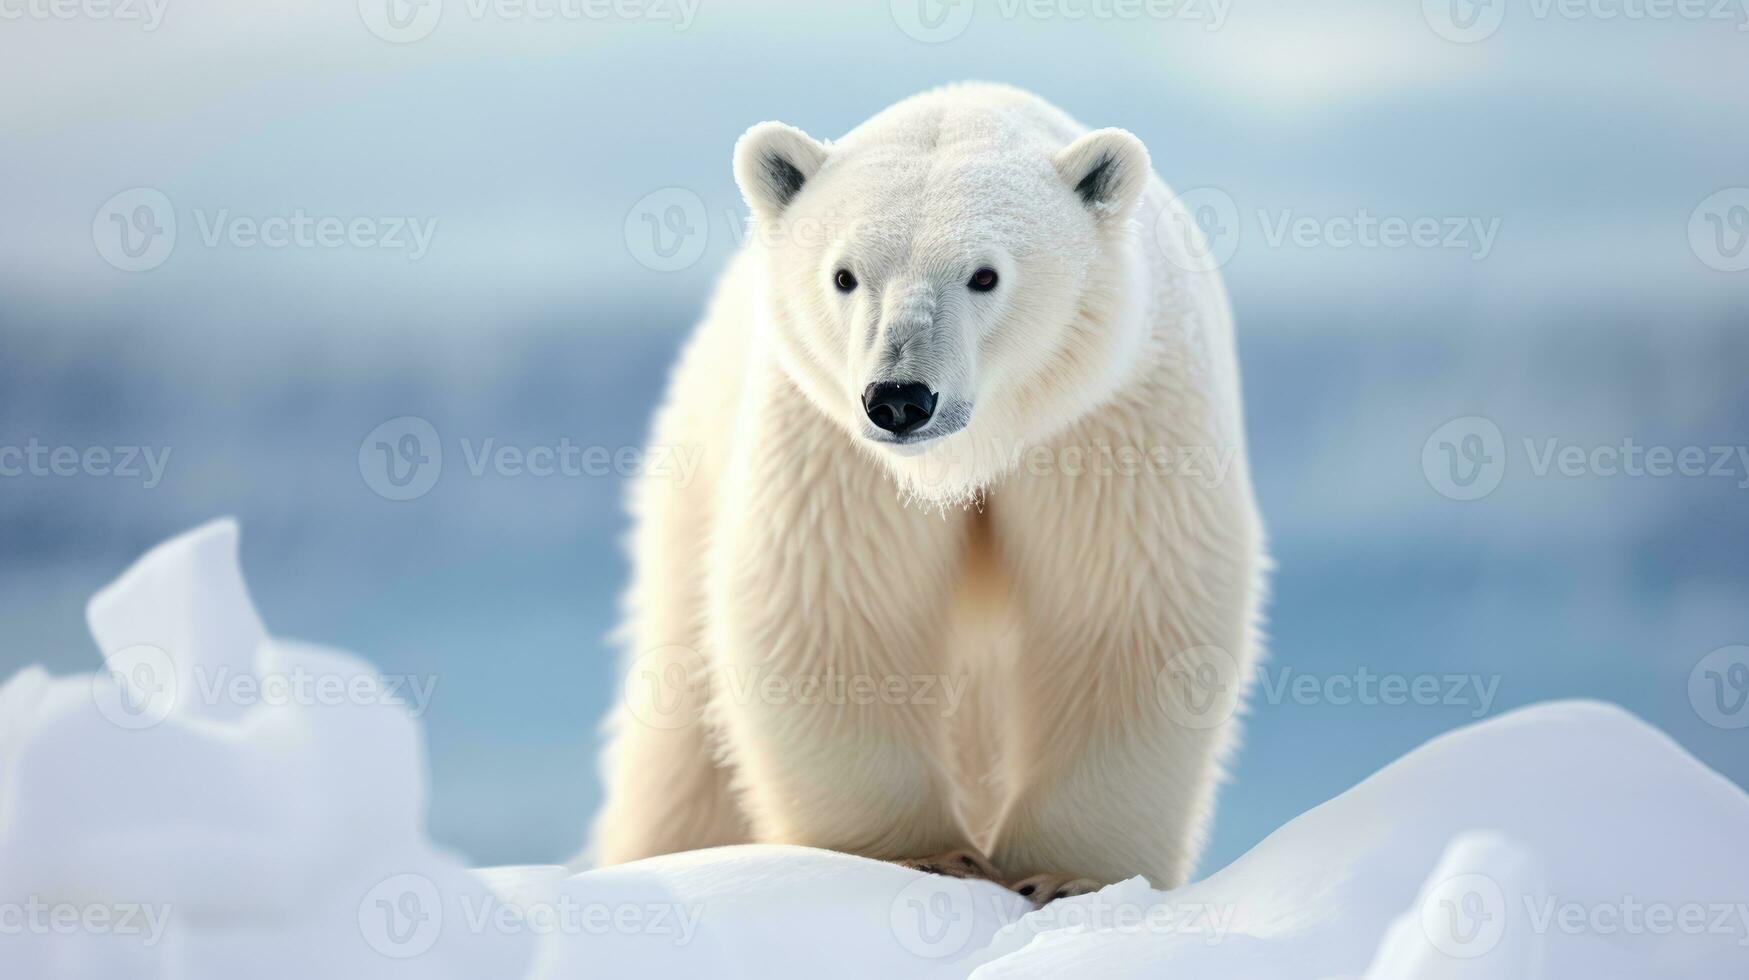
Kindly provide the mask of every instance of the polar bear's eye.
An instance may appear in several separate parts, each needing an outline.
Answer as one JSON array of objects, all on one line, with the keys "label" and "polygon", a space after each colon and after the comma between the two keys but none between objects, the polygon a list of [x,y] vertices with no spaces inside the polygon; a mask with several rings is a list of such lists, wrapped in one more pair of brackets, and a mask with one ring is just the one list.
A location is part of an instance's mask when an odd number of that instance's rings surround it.
[{"label": "polar bear's eye", "polygon": [[985,267],[976,271],[968,282],[969,288],[977,292],[990,292],[997,286],[998,276],[995,270]]},{"label": "polar bear's eye", "polygon": [[834,276],[834,284],[839,291],[847,293],[855,289],[859,282],[848,269],[839,269]]}]

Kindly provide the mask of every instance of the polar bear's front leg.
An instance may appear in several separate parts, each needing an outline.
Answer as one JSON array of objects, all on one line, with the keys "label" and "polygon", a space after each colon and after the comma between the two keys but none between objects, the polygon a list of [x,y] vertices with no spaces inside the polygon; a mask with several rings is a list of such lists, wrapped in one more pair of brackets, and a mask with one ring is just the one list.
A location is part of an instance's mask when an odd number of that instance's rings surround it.
[{"label": "polar bear's front leg", "polygon": [[822,847],[888,860],[922,859],[973,848],[957,817],[943,750],[943,729],[966,685],[946,676],[940,646],[966,531],[965,517],[905,506],[888,478],[792,390],[745,423],[737,437],[750,440],[732,462],[710,568],[712,649],[716,664],[712,706],[722,726],[741,799],[757,840]]},{"label": "polar bear's front leg", "polygon": [[[1003,558],[1012,575],[1024,633],[1015,669],[1006,753],[1014,762],[1017,784],[1001,819],[991,858],[1009,880],[1074,894],[1091,881],[1102,885],[1141,874],[1159,888],[1177,887],[1194,868],[1223,755],[1236,729],[1236,708],[1250,669],[1258,557],[1248,497],[1228,487],[1211,490],[1170,476],[1099,474],[1090,471],[1074,476],[1019,476],[991,498],[991,512]],[[1185,699],[1184,678],[1210,687]]]}]

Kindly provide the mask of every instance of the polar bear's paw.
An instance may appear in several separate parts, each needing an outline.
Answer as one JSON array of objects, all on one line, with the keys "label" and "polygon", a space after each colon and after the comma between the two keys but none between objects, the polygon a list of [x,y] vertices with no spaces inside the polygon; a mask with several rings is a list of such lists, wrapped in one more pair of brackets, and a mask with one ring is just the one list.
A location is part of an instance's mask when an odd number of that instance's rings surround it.
[{"label": "polar bear's paw", "polygon": [[958,849],[933,856],[910,859],[901,859],[894,862],[902,866],[927,873],[962,879],[983,879],[1001,884],[1004,880],[988,859],[976,850],[968,849]]},{"label": "polar bear's paw", "polygon": [[1034,875],[1013,883],[1010,887],[1019,894],[1033,901],[1035,905],[1041,907],[1057,899],[1078,896],[1098,891],[1101,886],[1091,879],[1062,874],[1043,873]]}]

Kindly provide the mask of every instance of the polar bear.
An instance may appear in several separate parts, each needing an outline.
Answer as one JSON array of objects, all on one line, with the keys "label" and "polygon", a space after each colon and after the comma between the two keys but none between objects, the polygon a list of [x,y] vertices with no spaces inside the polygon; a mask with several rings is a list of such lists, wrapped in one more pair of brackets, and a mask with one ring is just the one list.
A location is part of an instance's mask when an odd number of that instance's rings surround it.
[{"label": "polar bear", "polygon": [[704,450],[691,482],[648,476],[633,487],[632,581],[622,633],[631,661],[603,760],[605,801],[594,828],[591,857],[601,864],[742,841],[808,845],[1005,883],[1040,902],[1142,874],[1158,888],[1176,887],[1192,872],[1253,659],[1267,561],[1245,455],[1230,306],[1198,235],[1135,136],[1118,129],[1087,130],[1041,99],[1005,85],[957,84],[903,100],[831,143],[774,121],[753,126],[735,145],[733,169],[753,222],[676,367],[652,434],[654,445]]}]

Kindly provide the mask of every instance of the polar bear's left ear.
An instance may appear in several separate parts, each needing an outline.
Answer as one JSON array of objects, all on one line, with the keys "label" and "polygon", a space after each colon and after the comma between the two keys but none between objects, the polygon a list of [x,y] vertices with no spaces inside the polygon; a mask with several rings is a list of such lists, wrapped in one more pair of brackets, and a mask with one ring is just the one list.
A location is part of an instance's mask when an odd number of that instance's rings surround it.
[{"label": "polar bear's left ear", "polygon": [[1127,218],[1137,203],[1151,173],[1151,164],[1146,148],[1136,136],[1122,129],[1106,128],[1087,133],[1056,154],[1053,161],[1058,173],[1085,205],[1101,220]]},{"label": "polar bear's left ear", "polygon": [[774,219],[781,214],[803,187],[817,172],[827,156],[827,148],[800,130],[778,122],[763,122],[752,127],[738,140],[734,151],[733,172],[743,196],[756,216],[762,220]]}]

